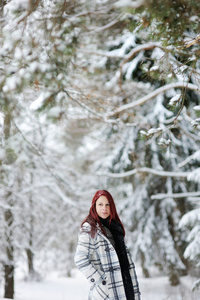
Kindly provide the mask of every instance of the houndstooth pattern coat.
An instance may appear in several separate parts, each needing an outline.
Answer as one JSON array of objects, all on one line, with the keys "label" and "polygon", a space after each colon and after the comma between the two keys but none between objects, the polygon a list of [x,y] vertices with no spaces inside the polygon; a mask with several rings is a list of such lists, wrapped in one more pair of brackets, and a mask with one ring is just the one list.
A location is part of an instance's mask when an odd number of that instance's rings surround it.
[{"label": "houndstooth pattern coat", "polygon": [[[90,234],[90,227],[89,223],[84,223],[84,224],[80,231],[78,243],[75,255],[75,263],[77,267],[83,274],[87,278],[90,283],[90,289],[89,293],[88,300],[126,300],[125,290],[124,289],[120,266],[118,257],[116,252],[112,245],[105,235],[104,235],[99,228],[96,235],[93,239]],[[127,247],[127,251],[130,267],[130,274],[132,279],[133,285],[134,290],[135,300],[140,300],[140,294],[139,289],[134,263],[133,263],[129,252]]]}]

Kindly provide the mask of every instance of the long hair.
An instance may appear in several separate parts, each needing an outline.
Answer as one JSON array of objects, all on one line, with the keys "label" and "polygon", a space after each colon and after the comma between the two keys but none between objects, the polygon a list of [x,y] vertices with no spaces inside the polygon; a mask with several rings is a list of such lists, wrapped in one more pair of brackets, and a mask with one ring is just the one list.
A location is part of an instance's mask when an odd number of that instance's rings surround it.
[{"label": "long hair", "polygon": [[90,230],[91,237],[94,237],[97,231],[97,224],[99,225],[105,236],[106,234],[106,233],[101,223],[98,215],[96,211],[96,201],[100,198],[98,197],[104,196],[106,197],[109,203],[110,207],[110,223],[112,220],[116,221],[121,224],[123,230],[123,234],[125,237],[125,230],[123,225],[120,219],[116,210],[116,207],[112,196],[108,191],[104,190],[100,190],[96,192],[92,200],[92,203],[89,212],[88,216],[84,219],[81,225],[81,226],[86,222],[88,222],[91,226],[91,232]]}]

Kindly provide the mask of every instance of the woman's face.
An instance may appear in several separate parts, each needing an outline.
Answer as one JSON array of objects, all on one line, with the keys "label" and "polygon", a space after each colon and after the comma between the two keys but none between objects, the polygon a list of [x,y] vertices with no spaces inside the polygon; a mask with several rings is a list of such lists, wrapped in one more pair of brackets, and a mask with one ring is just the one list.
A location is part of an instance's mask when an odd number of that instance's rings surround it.
[{"label": "woman's face", "polygon": [[99,217],[103,218],[104,219],[105,219],[110,216],[110,205],[108,199],[104,196],[100,196],[96,202],[96,211]]}]

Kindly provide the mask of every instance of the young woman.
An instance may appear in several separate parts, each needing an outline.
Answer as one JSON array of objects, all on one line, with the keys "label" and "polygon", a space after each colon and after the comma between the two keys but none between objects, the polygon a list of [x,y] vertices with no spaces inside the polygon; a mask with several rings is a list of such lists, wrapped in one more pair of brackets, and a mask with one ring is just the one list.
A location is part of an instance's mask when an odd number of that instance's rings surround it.
[{"label": "young woman", "polygon": [[140,295],[135,268],[128,250],[125,244],[124,239],[125,234],[124,227],[118,216],[113,198],[110,193],[104,190],[100,190],[95,193],[89,213],[82,223],[79,235],[78,245],[76,250],[75,259],[75,263],[77,267],[89,281],[91,285],[90,288],[88,300],[100,300],[104,299],[115,300],[140,300]]}]

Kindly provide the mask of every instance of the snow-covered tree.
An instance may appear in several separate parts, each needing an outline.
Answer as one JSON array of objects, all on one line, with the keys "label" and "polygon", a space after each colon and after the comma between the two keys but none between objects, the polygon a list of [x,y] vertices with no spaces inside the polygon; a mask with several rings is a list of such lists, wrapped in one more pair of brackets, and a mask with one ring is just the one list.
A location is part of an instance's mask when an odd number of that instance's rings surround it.
[{"label": "snow-covered tree", "polygon": [[[197,203],[193,203],[196,207],[192,210],[185,214],[181,219],[179,225],[180,228],[184,229],[188,233],[186,237],[187,245],[187,246],[184,252],[184,257],[193,263],[193,267],[194,269],[197,273],[197,278],[198,276],[200,252],[199,242],[200,234],[200,225],[199,214],[200,212],[199,205],[197,206]],[[193,290],[194,290],[200,286],[200,281],[198,280],[194,283]],[[192,201],[191,197],[189,201]],[[195,198],[195,202],[198,202],[196,200]]]},{"label": "snow-covered tree", "polygon": [[[112,35],[108,36],[104,27],[102,35],[105,39],[105,43],[93,45],[93,49],[89,49],[85,52],[87,56],[88,69],[94,76],[90,83],[99,91],[94,79],[96,75],[101,92],[101,103],[106,100],[106,105],[102,106],[101,115],[112,127],[103,141],[106,145],[101,143],[91,152],[98,160],[95,164],[97,170],[101,170],[101,177],[106,176],[117,179],[117,184],[111,179],[104,181],[106,187],[124,185],[124,193],[122,197],[127,199],[122,206],[123,214],[130,230],[133,234],[132,238],[133,252],[141,258],[144,274],[149,277],[151,264],[155,264],[163,271],[168,272],[171,283],[175,285],[179,283],[179,274],[185,274],[189,269],[189,265],[183,256],[186,245],[186,238],[185,233],[179,230],[178,224],[182,216],[193,208],[186,199],[199,189],[199,135],[199,67],[197,38],[193,40],[188,37],[198,35],[198,6],[191,1],[187,2],[182,1],[180,6],[152,1],[142,1],[137,3],[140,7],[139,12],[134,1],[127,2],[119,1],[113,6],[123,8],[120,15],[121,27],[112,28]],[[97,156],[99,146],[105,158]],[[131,194],[127,181],[131,183],[133,189]],[[108,147],[108,140],[113,142],[113,147]],[[159,10],[161,5],[165,6],[163,10]],[[183,18],[186,12],[188,18]],[[180,39],[176,39],[178,33]],[[95,159],[90,155],[91,160]]]},{"label": "snow-covered tree", "polygon": [[[184,230],[178,227],[180,219],[193,208],[188,198],[192,196],[197,197],[199,186],[199,51],[199,6],[193,1],[166,2],[160,1],[91,1],[25,1],[12,0],[1,2],[0,97],[1,110],[2,148],[0,153],[2,212],[0,219],[5,230],[1,230],[2,240],[8,239],[7,245],[1,242],[0,246],[4,254],[3,263],[13,275],[15,253],[20,253],[20,244],[27,254],[30,272],[34,272],[33,256],[39,251],[52,258],[48,246],[66,263],[73,254],[74,230],[86,211],[86,199],[88,204],[95,189],[108,188],[118,200],[121,213],[130,233],[129,244],[133,253],[140,259],[145,276],[151,276],[150,268],[153,263],[169,275],[172,284],[179,283],[179,275],[189,271],[188,256],[182,256],[188,245]],[[71,264],[60,264],[69,273]],[[6,281],[14,279],[11,275]]]},{"label": "snow-covered tree", "polygon": [[[55,132],[55,127],[49,128],[47,119],[59,120],[69,103],[62,104],[67,98],[67,93],[63,87],[68,87],[68,72],[67,68],[73,52],[73,46],[76,42],[77,30],[73,31],[73,22],[66,21],[65,15],[76,5],[75,1],[69,6],[62,2],[56,4],[46,1],[37,1],[33,3],[29,1],[1,1],[1,36],[0,40],[1,46],[0,52],[1,60],[0,66],[1,70],[0,80],[1,90],[0,94],[2,139],[1,140],[1,204],[2,212],[1,219],[2,223],[1,242],[2,255],[1,260],[5,273],[5,298],[13,298],[14,292],[14,271],[16,263],[16,253],[22,254],[22,250],[26,251],[29,263],[29,271],[34,272],[33,256],[38,250],[43,249],[49,244],[55,244],[57,236],[57,229],[61,235],[62,222],[56,222],[62,220],[66,227],[71,218],[64,218],[64,214],[72,213],[68,206],[73,204],[71,198],[78,192],[70,183],[70,177],[75,180],[77,172],[70,170],[69,164],[71,157],[62,143],[62,149],[52,149],[51,136],[59,138],[58,147],[62,137]],[[31,119],[28,107],[32,101],[32,113],[35,108],[50,107],[46,121],[41,124]],[[68,167],[64,168],[65,159]]]}]

